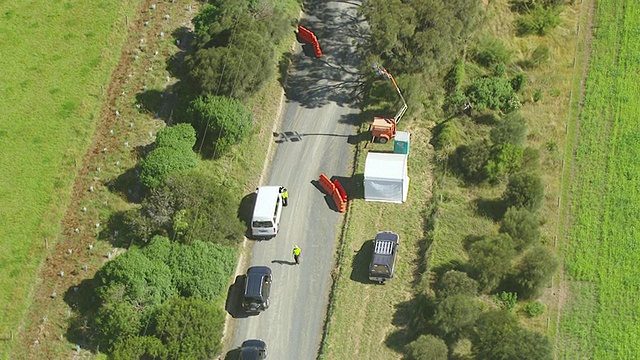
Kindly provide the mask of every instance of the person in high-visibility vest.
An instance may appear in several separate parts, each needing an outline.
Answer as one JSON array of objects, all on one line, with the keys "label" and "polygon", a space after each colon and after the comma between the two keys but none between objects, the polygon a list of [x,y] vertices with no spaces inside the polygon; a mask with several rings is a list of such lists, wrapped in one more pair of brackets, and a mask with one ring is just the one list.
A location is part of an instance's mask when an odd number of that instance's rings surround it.
[{"label": "person in high-visibility vest", "polygon": [[288,204],[288,190],[284,187],[280,187],[280,192],[282,197],[283,205],[283,206],[287,206]]},{"label": "person in high-visibility vest", "polygon": [[296,266],[297,265],[299,264],[299,260],[301,253],[301,248],[296,245],[295,245],[293,249],[293,255]]}]

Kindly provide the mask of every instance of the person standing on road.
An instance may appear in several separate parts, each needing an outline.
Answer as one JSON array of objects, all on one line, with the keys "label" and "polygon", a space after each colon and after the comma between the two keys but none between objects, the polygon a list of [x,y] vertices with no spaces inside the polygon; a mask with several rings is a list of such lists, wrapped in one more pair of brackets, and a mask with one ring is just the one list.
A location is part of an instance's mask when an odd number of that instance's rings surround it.
[{"label": "person standing on road", "polygon": [[287,206],[288,204],[288,189],[287,191],[286,187],[280,187],[280,189],[279,189],[282,196],[283,206]]},{"label": "person standing on road", "polygon": [[299,260],[301,253],[301,248],[296,245],[295,245],[293,249],[293,255],[296,266],[297,265],[299,264]]}]

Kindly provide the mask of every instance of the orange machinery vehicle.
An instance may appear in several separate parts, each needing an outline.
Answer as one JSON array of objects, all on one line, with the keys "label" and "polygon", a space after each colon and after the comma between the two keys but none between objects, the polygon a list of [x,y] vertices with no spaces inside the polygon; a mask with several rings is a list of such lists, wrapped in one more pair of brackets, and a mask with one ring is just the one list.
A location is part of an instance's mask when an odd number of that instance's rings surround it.
[{"label": "orange machinery vehicle", "polygon": [[401,108],[393,118],[374,117],[372,124],[370,126],[370,130],[372,134],[372,142],[377,140],[380,143],[384,144],[395,136],[397,125],[407,109],[407,104],[393,76],[383,67],[375,63],[374,62],[373,67],[380,76],[381,74],[384,78],[392,80],[394,86],[403,103]]}]

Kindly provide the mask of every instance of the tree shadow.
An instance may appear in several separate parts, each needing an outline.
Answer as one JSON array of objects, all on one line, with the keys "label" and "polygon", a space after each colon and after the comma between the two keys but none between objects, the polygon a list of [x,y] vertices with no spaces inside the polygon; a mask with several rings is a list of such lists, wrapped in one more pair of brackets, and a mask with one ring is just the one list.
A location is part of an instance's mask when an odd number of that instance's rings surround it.
[{"label": "tree shadow", "polygon": [[110,180],[105,183],[106,187],[113,193],[118,193],[122,198],[131,203],[140,204],[146,195],[148,191],[145,186],[140,183],[139,178],[140,169],[137,167],[132,167],[123,172],[114,179]]},{"label": "tree shadow", "polygon": [[129,248],[135,239],[130,233],[129,228],[126,222],[126,211],[113,212],[108,219],[106,224],[98,234],[98,239],[108,241],[112,246],[120,248]]},{"label": "tree shadow", "polygon": [[430,333],[428,326],[429,319],[432,318],[435,310],[435,300],[418,292],[412,299],[396,304],[392,322],[398,329],[387,336],[385,343],[388,347],[402,353],[404,352],[406,345],[413,341],[421,334]]},{"label": "tree shadow", "polygon": [[79,345],[82,349],[96,349],[98,342],[95,331],[93,328],[93,319],[95,311],[100,307],[96,305],[100,302],[95,297],[95,279],[83,279],[79,284],[70,286],[65,292],[63,300],[72,309],[65,335],[67,340],[71,343]]},{"label": "tree shadow", "polygon": [[227,297],[225,304],[225,311],[230,314],[233,318],[246,318],[249,316],[242,308],[242,297],[244,292],[245,278],[247,278],[243,275],[238,275],[235,279],[234,283],[230,285],[228,290]]},{"label": "tree shadow", "polygon": [[477,208],[477,213],[482,216],[492,220],[497,221],[501,220],[506,212],[507,208],[503,200],[499,199],[496,199],[479,198],[474,201]]},{"label": "tree shadow", "polygon": [[350,280],[358,282],[365,284],[373,284],[374,282],[370,280],[368,275],[369,267],[373,254],[374,250],[374,239],[364,241],[359,250],[354,254],[351,263],[351,269]]}]

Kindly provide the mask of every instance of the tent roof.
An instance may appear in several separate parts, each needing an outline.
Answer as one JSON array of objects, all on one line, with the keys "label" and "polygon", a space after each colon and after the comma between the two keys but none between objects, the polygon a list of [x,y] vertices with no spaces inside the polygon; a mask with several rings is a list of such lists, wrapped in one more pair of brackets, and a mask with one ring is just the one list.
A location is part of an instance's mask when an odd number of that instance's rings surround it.
[{"label": "tent roof", "polygon": [[406,159],[407,155],[403,154],[389,153],[381,153],[369,152],[366,157],[364,176],[365,178],[388,179],[403,179],[406,167]]}]

